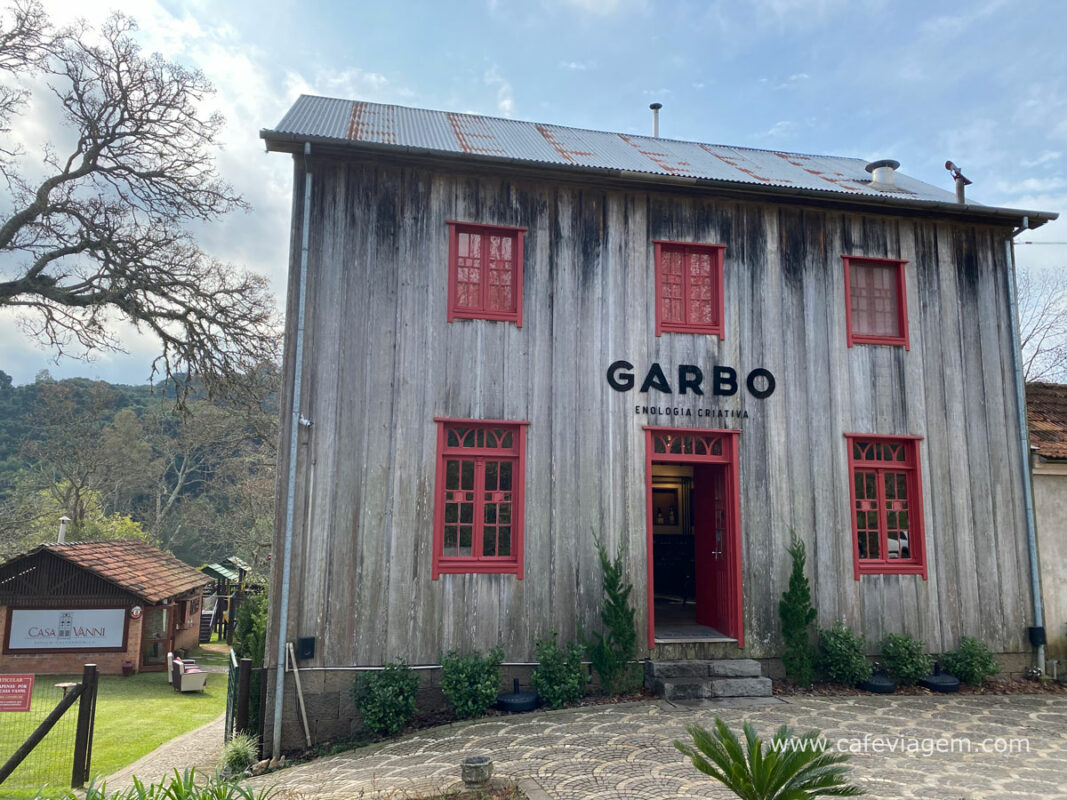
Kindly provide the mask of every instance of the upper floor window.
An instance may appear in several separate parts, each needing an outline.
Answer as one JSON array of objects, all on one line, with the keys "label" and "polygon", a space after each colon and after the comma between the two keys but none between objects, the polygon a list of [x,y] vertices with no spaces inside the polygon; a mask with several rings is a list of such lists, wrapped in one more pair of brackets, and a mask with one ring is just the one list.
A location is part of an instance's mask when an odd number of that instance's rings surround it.
[{"label": "upper floor window", "polygon": [[849,347],[859,344],[901,345],[909,349],[905,278],[905,260],[843,256],[845,268],[846,319]]},{"label": "upper floor window", "polygon": [[444,573],[513,573],[522,579],[522,564],[524,520],[525,422],[438,419],[438,457],[435,494],[433,579]]},{"label": "upper floor window", "polygon": [[456,222],[449,222],[449,265],[448,322],[458,318],[486,319],[515,322],[519,328],[522,324],[523,250],[524,228]]},{"label": "upper floor window", "polygon": [[723,336],[723,265],[724,245],[692,244],[662,241],[655,241],[656,303],[656,335],[666,332],[692,333]]},{"label": "upper floor window", "polygon": [[926,575],[919,455],[919,439],[912,437],[892,437],[861,434],[845,434],[849,449],[850,493],[851,499],[855,578],[868,573]]}]

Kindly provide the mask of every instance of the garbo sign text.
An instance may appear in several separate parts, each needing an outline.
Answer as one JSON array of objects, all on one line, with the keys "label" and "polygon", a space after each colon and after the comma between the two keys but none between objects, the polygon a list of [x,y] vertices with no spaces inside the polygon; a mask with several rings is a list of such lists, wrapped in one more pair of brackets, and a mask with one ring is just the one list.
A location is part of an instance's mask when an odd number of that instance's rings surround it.
[{"label": "garbo sign text", "polygon": [[[636,386],[636,380],[633,363],[623,360],[616,360],[607,368],[607,380],[610,387],[617,392],[628,392]],[[775,390],[776,382],[772,372],[763,368],[757,368],[750,371],[745,378],[745,387],[751,396],[760,400],[770,397]],[[730,367],[717,365],[712,370],[711,391],[714,396],[732,396],[738,394],[739,386],[737,371]],[[703,371],[696,365],[682,364],[677,367],[677,388],[679,396],[690,392],[699,396],[704,395],[703,385],[704,377]],[[660,363],[654,362],[647,371],[639,389],[643,394],[653,390],[666,394],[674,394],[673,389]]]}]

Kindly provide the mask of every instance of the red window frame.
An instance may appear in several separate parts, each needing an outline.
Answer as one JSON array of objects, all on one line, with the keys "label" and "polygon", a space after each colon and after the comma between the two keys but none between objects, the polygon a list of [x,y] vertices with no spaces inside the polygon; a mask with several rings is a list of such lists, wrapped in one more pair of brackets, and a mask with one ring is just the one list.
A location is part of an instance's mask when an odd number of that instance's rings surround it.
[{"label": "red window frame", "polygon": [[[654,240],[656,308],[656,336],[670,332],[716,335],[724,339],[724,296],[723,285],[725,245],[689,243],[660,240]],[[696,256],[710,256],[710,298],[693,297],[700,287],[692,285],[692,276],[687,266],[690,258]],[[693,321],[697,314],[693,307],[694,302],[709,302],[712,318],[711,322]],[[680,254],[683,260],[683,267],[679,280],[665,262],[665,256]],[[670,297],[674,292],[669,289],[672,285],[677,286],[681,297]],[[681,302],[676,313],[670,307],[674,301]]]},{"label": "red window frame", "polygon": [[[480,319],[514,322],[518,328],[522,326],[523,251],[526,228],[455,221],[448,221],[449,233],[448,323],[458,319]],[[465,282],[460,280],[466,267],[461,264],[461,238],[465,235],[475,235],[479,237],[477,282]],[[506,270],[493,269],[499,259],[493,256],[493,239],[510,242],[511,262]],[[510,304],[502,304],[493,298],[494,285],[494,274],[505,277],[512,290]],[[477,286],[476,299],[470,299],[469,292],[463,291],[463,286]]]},{"label": "red window frame", "polygon": [[[925,581],[927,576],[919,444],[921,436],[889,436],[866,434],[845,434],[848,450],[851,531],[855,580],[864,574],[920,574]],[[906,528],[901,526],[900,513],[907,513]],[[861,475],[871,476],[873,480],[861,480]],[[900,496],[901,485],[905,489],[904,496]],[[890,557],[894,549],[897,555]]]},{"label": "red window frame", "polygon": [[[906,260],[858,256],[843,255],[844,267],[845,304],[848,347],[852,347],[856,344],[865,344],[903,346],[905,350],[910,350],[908,326],[907,299],[905,271]],[[889,335],[856,329],[862,326],[853,318],[857,311],[854,307],[860,298],[853,298],[853,266],[862,267],[872,267],[896,271],[892,282],[896,295],[896,309],[897,335]]]},{"label": "red window frame", "polygon": [[[527,421],[434,418],[437,425],[437,461],[436,465],[432,577],[435,581],[441,574],[471,573],[514,574],[521,580],[523,576],[524,501]],[[484,554],[486,529],[498,529],[509,524],[510,528],[508,555]],[[469,554],[449,553],[462,547],[460,526],[470,528],[471,541]],[[502,489],[500,484],[504,471],[500,466],[505,463],[511,464],[511,489]],[[450,487],[449,461],[459,462],[456,475],[460,480],[459,487]],[[471,463],[472,482],[469,489],[463,488],[463,462]],[[463,525],[462,505],[471,507],[471,519],[467,526]],[[507,505],[509,513],[508,523],[501,522],[501,511]],[[485,484],[496,475],[497,485],[491,492]],[[450,505],[455,507],[455,520],[451,519]],[[502,543],[497,530],[496,548]]]}]

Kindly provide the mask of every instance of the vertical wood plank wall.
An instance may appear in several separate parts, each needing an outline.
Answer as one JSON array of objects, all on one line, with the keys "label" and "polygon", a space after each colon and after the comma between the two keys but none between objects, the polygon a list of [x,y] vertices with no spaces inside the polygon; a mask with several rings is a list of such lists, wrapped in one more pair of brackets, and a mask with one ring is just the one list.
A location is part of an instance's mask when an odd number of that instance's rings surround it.
[{"label": "vertical wood plank wall", "polygon": [[[301,432],[289,634],[318,636],[315,665],[376,665],[395,658],[434,664],[442,651],[504,644],[507,661],[532,661],[534,639],[556,629],[566,639],[596,624],[602,597],[592,535],[626,544],[642,643],[647,637],[643,424],[739,428],[746,655],[777,655],[777,602],[787,583],[789,530],[806,540],[820,625],[842,618],[875,644],[888,632],[911,632],[935,653],[955,646],[962,635],[976,635],[1000,652],[1022,652],[1031,604],[1024,534],[1003,241],[1008,229],[666,193],[460,174],[394,165],[315,160],[302,411],[315,425]],[[431,581],[435,416],[528,420],[524,581],[504,575],[446,575]],[[895,575],[853,577],[846,431],[919,436],[929,578]],[[447,321],[447,219],[525,226],[524,325],[476,320]],[[725,244],[725,337],[655,333],[653,239]],[[846,344],[843,254],[905,258],[911,349]],[[634,362],[638,376],[655,360],[674,382],[678,363],[733,366],[742,375],[742,391],[734,398],[701,398],[612,392],[604,372],[616,358]],[[744,409],[747,419],[726,421],[634,415],[634,405]],[[743,391],[743,375],[758,366],[775,373],[778,390],[762,402]],[[297,161],[293,242],[300,242],[302,166]],[[290,285],[288,343],[296,330],[294,284]],[[282,504],[276,538],[275,586],[280,579]],[[286,435],[278,473],[287,474]],[[286,377],[292,376],[292,347],[287,347]]]}]

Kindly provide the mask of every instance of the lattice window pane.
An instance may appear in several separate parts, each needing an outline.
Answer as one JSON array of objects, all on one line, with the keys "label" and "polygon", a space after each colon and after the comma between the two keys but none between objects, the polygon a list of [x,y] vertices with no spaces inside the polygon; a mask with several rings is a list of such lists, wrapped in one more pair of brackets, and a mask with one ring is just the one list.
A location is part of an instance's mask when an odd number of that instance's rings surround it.
[{"label": "lattice window pane", "polygon": [[712,325],[716,322],[714,303],[715,298],[714,271],[711,255],[706,252],[692,251],[687,254],[688,268],[688,286],[687,323],[698,325]]},{"label": "lattice window pane", "polygon": [[856,334],[871,336],[901,337],[898,297],[897,266],[859,262],[851,262],[850,267],[850,294],[852,331]]},{"label": "lattice window pane", "polygon": [[456,275],[457,307],[475,309],[482,307],[481,290],[483,268],[482,259],[482,236],[477,233],[459,231],[457,235],[457,244],[458,250],[456,262],[457,271]]},{"label": "lattice window pane", "polygon": [[660,284],[662,303],[663,322],[685,324],[685,296],[684,255],[682,251],[664,248],[661,252],[661,267]]},{"label": "lattice window pane", "polygon": [[486,310],[510,312],[515,310],[513,282],[515,276],[513,250],[514,235],[491,235],[487,237],[489,246],[488,267],[488,288],[486,302]]}]

